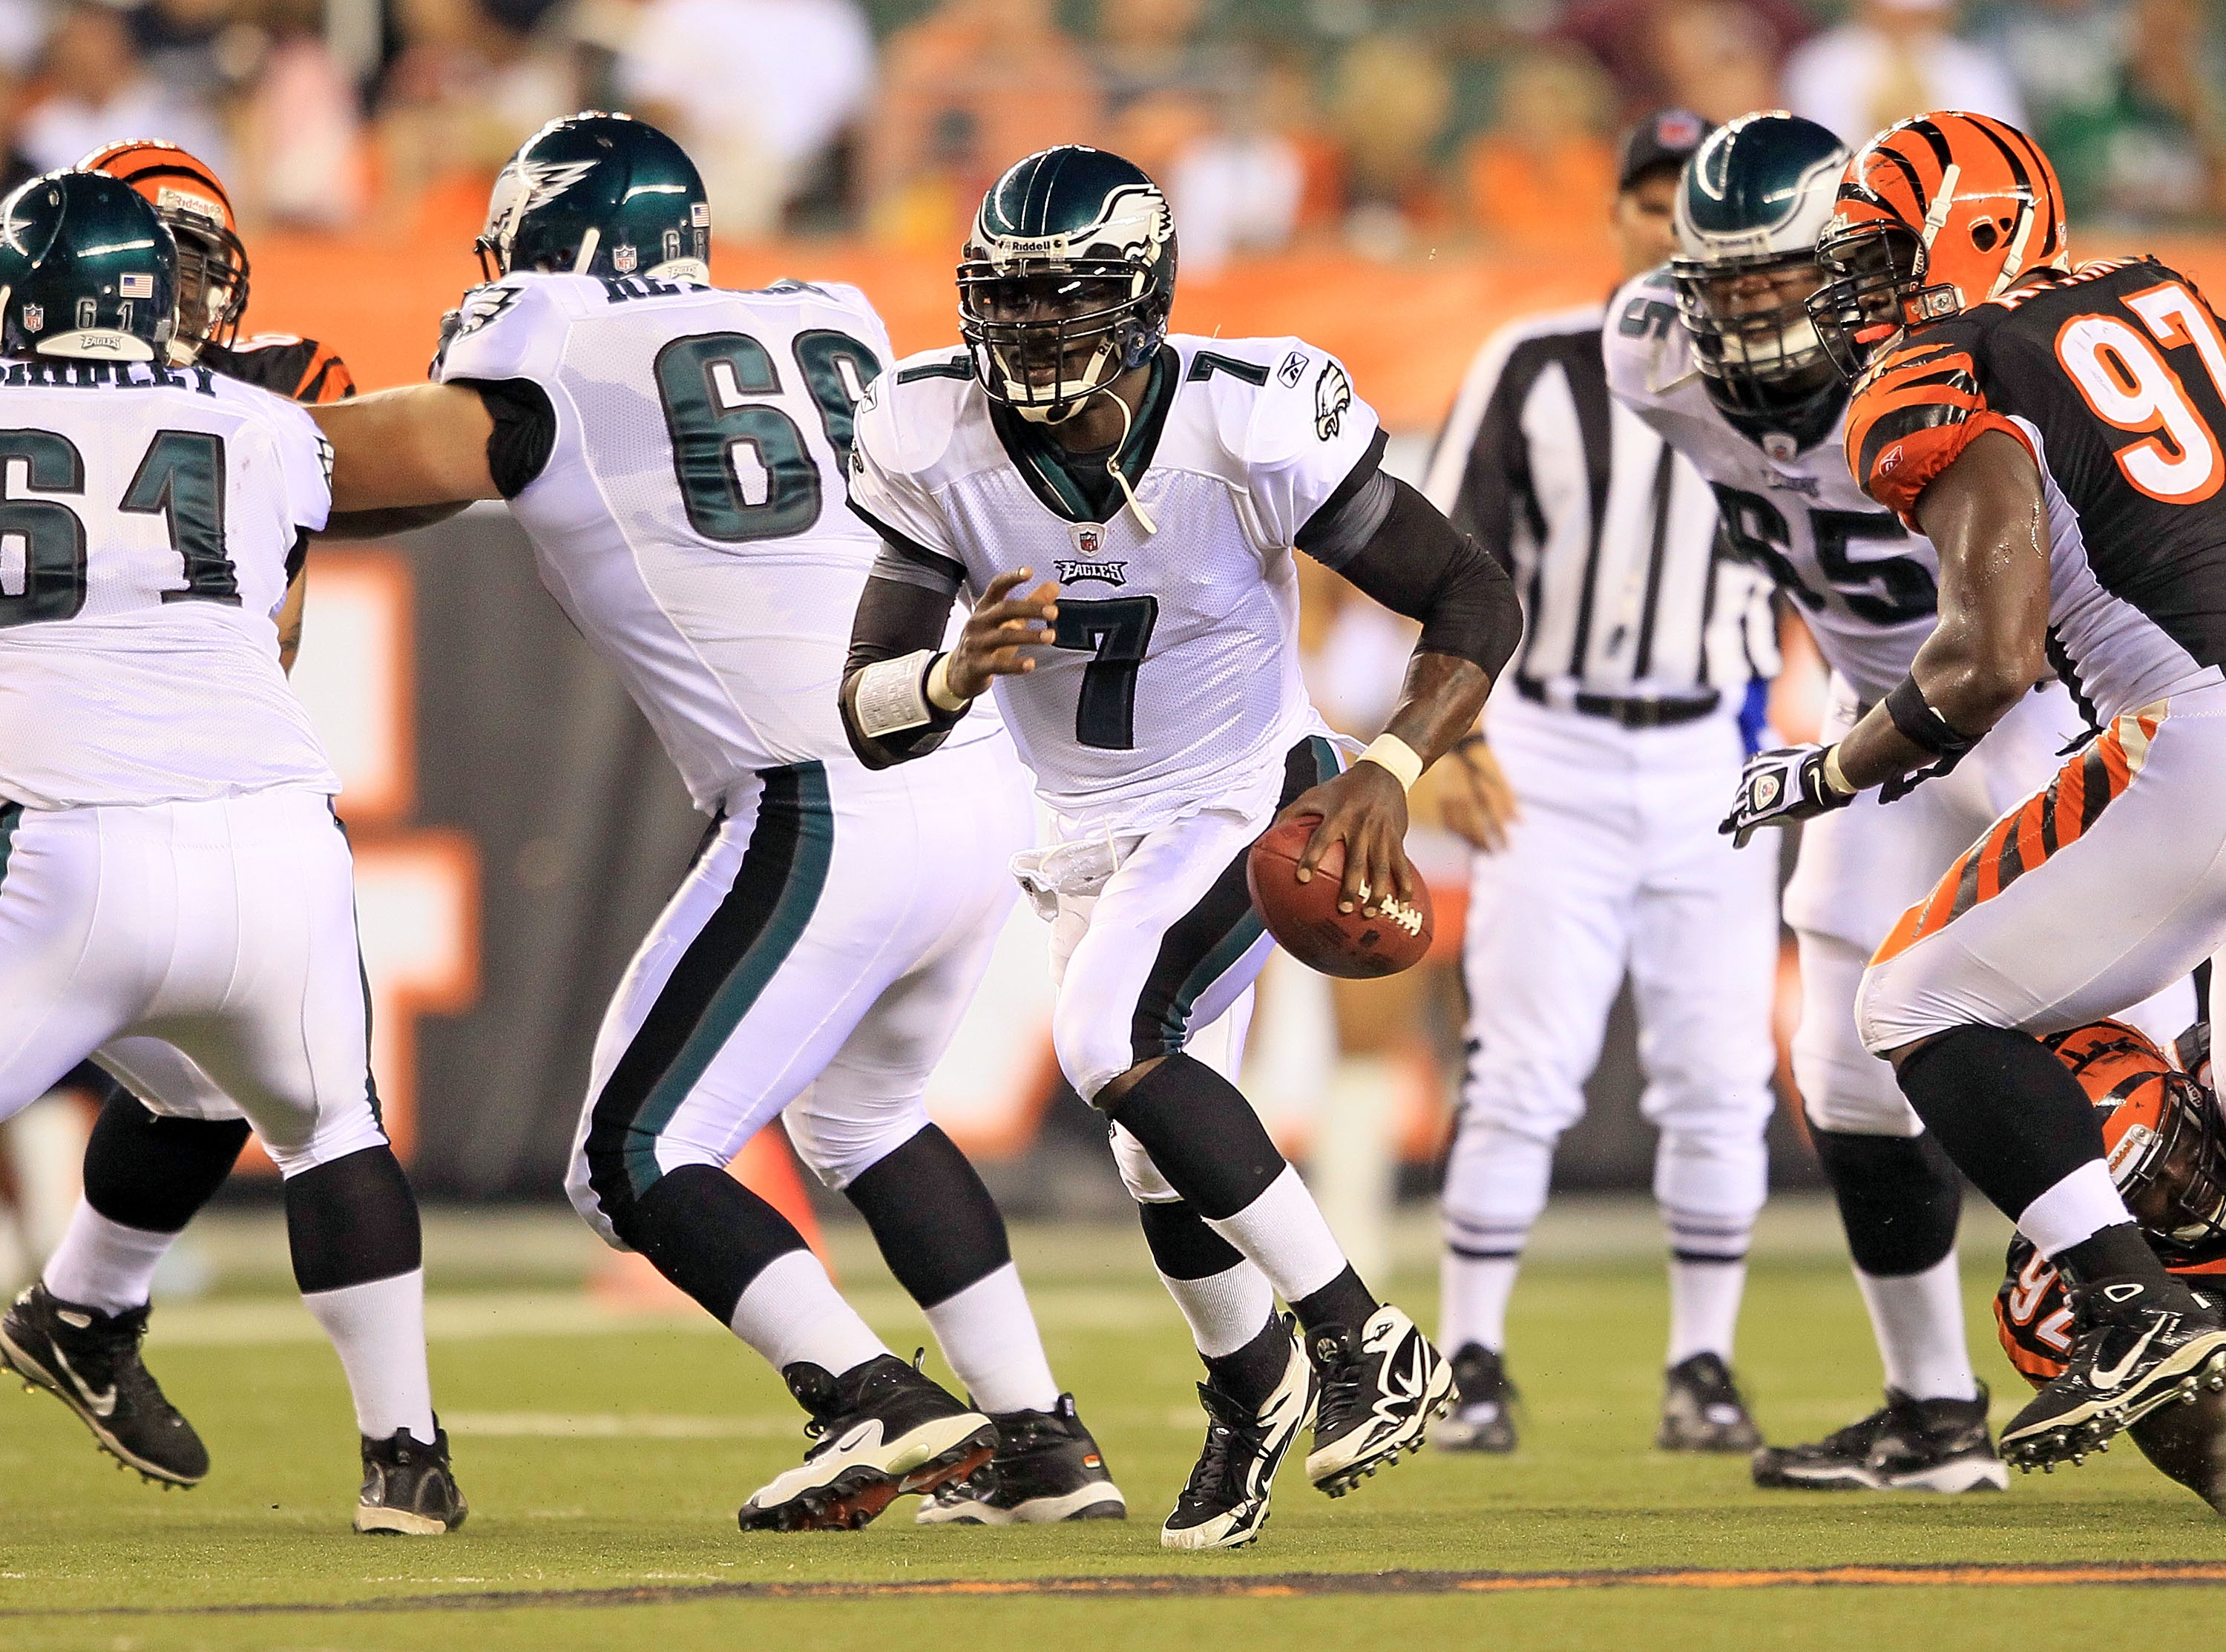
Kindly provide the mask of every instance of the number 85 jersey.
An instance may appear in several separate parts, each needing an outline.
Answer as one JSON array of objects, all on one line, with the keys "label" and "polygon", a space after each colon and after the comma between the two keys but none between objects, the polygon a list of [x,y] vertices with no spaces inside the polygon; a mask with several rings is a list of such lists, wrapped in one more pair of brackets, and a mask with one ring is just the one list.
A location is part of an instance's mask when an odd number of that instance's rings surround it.
[{"label": "number 85 jersey", "polygon": [[1609,389],[1700,471],[1718,498],[1725,539],[1732,551],[1764,569],[1792,601],[1814,635],[1824,659],[1866,702],[1882,699],[1901,679],[1936,622],[1937,558],[1929,541],[1912,533],[1856,487],[1841,448],[1841,429],[1803,451],[1790,436],[1765,430],[1751,436],[1733,426],[1710,400],[1664,270],[1633,279],[1612,301],[1603,340]]},{"label": "number 85 jersey", "polygon": [[836,708],[850,622],[879,541],[844,508],[843,467],[850,444],[853,406],[891,353],[882,322],[856,289],[788,283],[748,293],[659,280],[516,272],[467,295],[433,366],[436,380],[478,385],[494,408],[529,410],[513,427],[501,412],[490,456],[497,483],[533,544],[544,582],[592,645],[613,666],[671,757],[698,808],[710,813],[756,771],[813,760],[852,761]]},{"label": "number 85 jersey", "polygon": [[329,451],[310,417],[295,403],[206,370],[131,364],[20,362],[0,365],[0,800],[41,809],[202,802],[290,785],[329,794],[340,789],[308,718],[282,674],[274,618],[310,533],[325,526],[330,504]]},{"label": "number 85 jersey", "polygon": [[1301,683],[1296,643],[1299,591],[1291,552],[1312,518],[1374,474],[1384,440],[1335,359],[1293,339],[1231,340],[1171,335],[1161,350],[1118,458],[1149,528],[1105,468],[1108,454],[1067,458],[1038,426],[989,401],[963,352],[931,352],[899,364],[861,405],[850,487],[852,507],[886,537],[913,583],[979,594],[997,574],[1025,567],[1060,588],[1053,645],[1035,650],[1032,671],[996,679],[995,700],[1046,803],[1068,821],[1123,833],[1145,831],[1208,805],[1254,809],[1275,801],[1289,746],[1323,728]]}]

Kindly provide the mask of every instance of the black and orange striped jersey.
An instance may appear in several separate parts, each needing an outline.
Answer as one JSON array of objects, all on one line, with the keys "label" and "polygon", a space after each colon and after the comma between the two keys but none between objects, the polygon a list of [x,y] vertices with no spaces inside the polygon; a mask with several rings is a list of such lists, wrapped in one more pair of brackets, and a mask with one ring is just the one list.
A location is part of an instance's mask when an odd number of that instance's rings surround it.
[{"label": "black and orange striped jersey", "polygon": [[[1996,1294],[1994,1311],[1998,1337],[2011,1363],[2037,1388],[2064,1372],[2072,1338],[2072,1316],[2069,1299],[2056,1268],[2021,1234],[2012,1239],[2006,1258],[2006,1275]],[[2164,1259],[2169,1270],[2182,1278],[2210,1306],[2226,1312],[2226,1241],[2207,1249]]]},{"label": "black and orange striped jersey", "polygon": [[2151,258],[2093,264],[2073,274],[2040,270],[2000,297],[1911,333],[1858,381],[1850,407],[1846,448],[1854,480],[1869,497],[1912,523],[1919,495],[1984,430],[2000,430],[2019,438],[2041,467],[2048,504],[2051,564],[2050,657],[2097,726],[2226,672],[2226,341],[2216,316],[2190,280]]},{"label": "black and orange striped jersey", "polygon": [[317,341],[280,334],[267,334],[242,340],[230,346],[204,344],[195,360],[227,377],[250,384],[304,403],[332,403],[355,395],[355,385],[347,367],[334,350]]}]

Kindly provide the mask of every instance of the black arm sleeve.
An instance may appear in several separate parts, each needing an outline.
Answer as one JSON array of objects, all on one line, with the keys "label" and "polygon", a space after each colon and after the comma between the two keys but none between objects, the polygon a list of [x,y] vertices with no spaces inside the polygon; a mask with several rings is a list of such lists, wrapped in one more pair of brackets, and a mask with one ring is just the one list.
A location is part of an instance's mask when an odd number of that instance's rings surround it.
[{"label": "black arm sleeve", "polygon": [[1335,512],[1320,511],[1299,537],[1299,548],[1336,570],[1362,592],[1391,610],[1423,624],[1415,652],[1441,653],[1471,660],[1496,680],[1519,640],[1523,624],[1519,600],[1505,569],[1472,537],[1461,532],[1410,486],[1377,472]]},{"label": "black arm sleeve", "polygon": [[487,456],[491,477],[504,499],[512,499],[540,475],[549,461],[556,434],[556,413],[547,394],[538,384],[528,379],[489,380],[459,378],[449,381],[477,391],[495,427],[487,442]]},{"label": "black arm sleeve", "polygon": [[860,725],[855,703],[859,676],[868,666],[925,650],[937,651],[945,632],[952,601],[958,596],[964,577],[962,565],[875,526],[884,534],[883,549],[864,588],[855,615],[840,693],[840,708],[846,735],[855,753],[868,768],[881,769],[927,754],[938,747],[965,711],[947,712],[931,704],[929,722],[913,728],[877,737],[866,735]]}]

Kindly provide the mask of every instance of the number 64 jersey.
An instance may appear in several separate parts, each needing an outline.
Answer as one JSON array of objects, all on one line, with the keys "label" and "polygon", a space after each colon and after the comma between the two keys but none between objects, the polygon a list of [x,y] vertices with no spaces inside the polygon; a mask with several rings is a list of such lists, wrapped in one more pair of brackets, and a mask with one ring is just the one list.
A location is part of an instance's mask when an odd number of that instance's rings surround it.
[{"label": "number 64 jersey", "polygon": [[1045,431],[989,400],[963,353],[948,349],[912,357],[890,372],[860,408],[850,488],[852,506],[903,555],[909,581],[978,594],[997,574],[1025,567],[1060,588],[1053,646],[1036,651],[1031,672],[996,679],[995,700],[1046,803],[1067,821],[1123,834],[1142,833],[1209,805],[1249,810],[1270,805],[1282,785],[1285,753],[1302,737],[1327,732],[1307,698],[1297,665],[1298,590],[1292,550],[1312,518],[1374,474],[1384,438],[1335,359],[1294,339],[1231,340],[1171,335],[1161,349],[1119,459],[1140,509],[1132,508],[1100,455],[1068,458]]},{"label": "number 64 jersey", "polygon": [[43,810],[209,801],[289,786],[330,794],[340,789],[309,721],[281,672],[274,617],[309,533],[324,527],[330,505],[329,451],[310,417],[293,403],[202,369],[113,363],[10,362],[0,367],[0,801]]},{"label": "number 64 jersey", "polygon": [[[891,354],[884,324],[856,289],[789,283],[743,293],[681,282],[519,272],[469,293],[433,367],[436,380],[471,384],[538,407],[521,454],[498,438],[494,477],[532,543],[544,583],[588,640],[617,672],[677,766],[697,808],[709,814],[758,771],[816,760],[853,761],[839,719],[838,694],[852,616],[880,542],[844,508],[843,475],[855,403]],[[991,719],[953,735],[968,742],[998,732]]]},{"label": "number 64 jersey", "polygon": [[1718,499],[1725,535],[1733,551],[1766,570],[1806,620],[1827,663],[1867,702],[1881,699],[1898,683],[1936,622],[1937,562],[1931,544],[1863,494],[1853,481],[1838,435],[1799,451],[1790,438],[1767,432],[1752,438],[1732,426],[1708,395],[1664,270],[1633,279],[1612,301],[1603,342],[1610,391],[1701,470]]}]

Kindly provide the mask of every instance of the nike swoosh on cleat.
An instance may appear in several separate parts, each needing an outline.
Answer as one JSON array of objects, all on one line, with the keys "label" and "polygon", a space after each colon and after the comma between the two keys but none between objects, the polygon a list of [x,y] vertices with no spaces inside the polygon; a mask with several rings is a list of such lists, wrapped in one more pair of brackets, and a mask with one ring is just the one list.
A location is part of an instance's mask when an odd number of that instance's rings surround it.
[{"label": "nike swoosh on cleat", "polygon": [[113,1414],[117,1401],[117,1387],[112,1383],[103,1392],[96,1393],[72,1368],[59,1344],[52,1344],[56,1364],[88,1408],[95,1414],[105,1419]]},{"label": "nike swoosh on cleat", "polygon": [[2126,1356],[2114,1366],[2106,1369],[2097,1364],[2089,1378],[2089,1387],[2097,1393],[2105,1394],[2114,1392],[2126,1381],[2133,1368],[2162,1327],[2162,1321],[2153,1323]]}]

